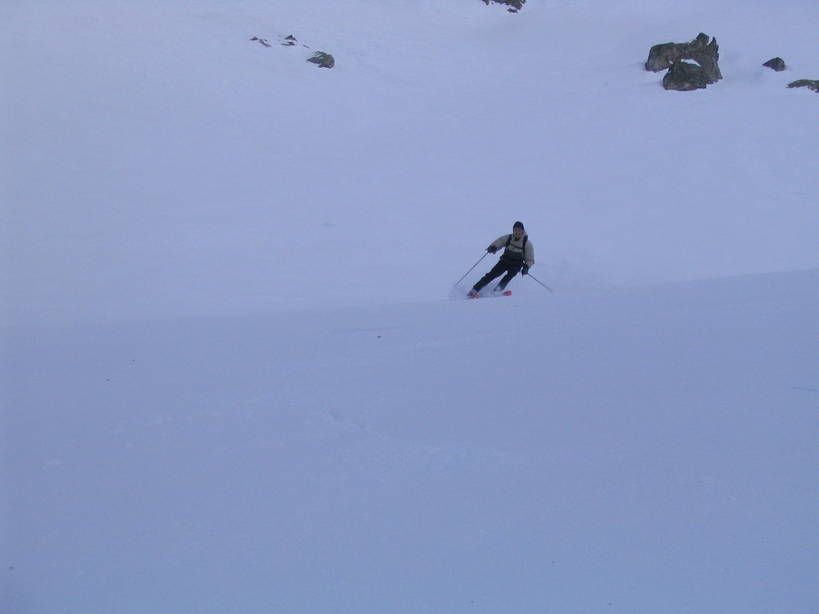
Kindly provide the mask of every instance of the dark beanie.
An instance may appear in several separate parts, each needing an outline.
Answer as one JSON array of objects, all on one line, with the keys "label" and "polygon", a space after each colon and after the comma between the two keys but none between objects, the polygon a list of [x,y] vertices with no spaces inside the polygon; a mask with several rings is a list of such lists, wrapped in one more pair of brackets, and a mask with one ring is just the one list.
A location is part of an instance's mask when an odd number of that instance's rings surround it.
[{"label": "dark beanie", "polygon": [[523,223],[520,221],[516,221],[513,226],[513,229],[518,228],[522,229],[520,230],[525,230]]}]

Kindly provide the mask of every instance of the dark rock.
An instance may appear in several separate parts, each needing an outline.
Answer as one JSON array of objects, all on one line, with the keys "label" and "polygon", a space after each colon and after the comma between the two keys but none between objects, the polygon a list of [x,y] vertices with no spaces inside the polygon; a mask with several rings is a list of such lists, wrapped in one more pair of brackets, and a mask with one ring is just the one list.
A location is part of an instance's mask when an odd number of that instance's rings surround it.
[{"label": "dark rock", "polygon": [[651,47],[648,58],[645,64],[646,70],[657,72],[670,68],[673,63],[681,59],[691,59],[691,48],[703,46],[708,43],[708,36],[701,32],[694,40],[689,43],[671,43],[658,44]]},{"label": "dark rock", "polygon": [[703,68],[699,65],[681,61],[678,61],[673,63],[664,77],[662,83],[665,90],[688,91],[705,88],[710,83]]},{"label": "dark rock", "polygon": [[306,61],[316,64],[321,68],[333,68],[335,64],[334,58],[331,54],[324,52],[318,51]]},{"label": "dark rock", "polygon": [[788,88],[805,87],[819,93],[819,80],[811,80],[803,79],[792,82],[787,86]]},{"label": "dark rock", "polygon": [[507,10],[512,13],[516,13],[522,9],[524,4],[526,0],[483,0],[484,4],[488,5],[491,3],[495,3],[509,6]]},{"label": "dark rock", "polygon": [[291,34],[286,36],[279,36],[279,42],[281,46],[289,47],[293,47],[298,44],[302,47],[309,49],[310,47],[307,45],[299,42],[297,38]]},{"label": "dark rock", "polygon": [[768,61],[763,64],[763,66],[771,68],[775,71],[779,72],[786,70],[786,66],[784,60],[779,57],[775,57]]},{"label": "dark rock", "polygon": [[670,68],[681,60],[694,60],[701,68],[707,84],[714,83],[722,78],[718,63],[719,57],[719,49],[716,38],[710,39],[707,34],[699,33],[695,39],[688,43],[667,43],[655,45],[651,47],[648,58],[645,64],[645,69],[655,72]]},{"label": "dark rock", "polygon": [[250,39],[252,41],[258,42],[262,45],[266,47],[271,47],[271,46],[266,39],[260,38],[255,36]]}]

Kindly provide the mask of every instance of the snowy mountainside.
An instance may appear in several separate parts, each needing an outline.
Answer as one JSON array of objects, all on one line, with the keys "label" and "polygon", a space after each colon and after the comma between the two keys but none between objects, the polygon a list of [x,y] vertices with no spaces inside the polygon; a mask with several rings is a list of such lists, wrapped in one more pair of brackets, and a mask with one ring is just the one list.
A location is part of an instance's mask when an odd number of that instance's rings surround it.
[{"label": "snowy mountainside", "polygon": [[[815,0],[654,3],[529,0],[520,15],[473,0],[150,1],[46,1],[0,5],[0,255],[0,611],[4,614],[226,614],[549,612],[803,614],[816,611],[817,441],[819,254],[816,94],[784,88],[794,78],[815,76]],[[488,256],[456,291],[450,286],[516,218],[524,221],[537,252],[533,273],[556,290],[552,295],[529,279],[514,279],[512,298],[455,301],[492,263]],[[701,30],[719,38],[723,81],[699,93],[666,92],[642,64],[652,43],[689,40]],[[289,35],[337,58],[332,71],[310,66],[305,49],[258,45]],[[779,74],[760,65],[777,54],[791,67]]]},{"label": "snowy mountainside", "polygon": [[[517,16],[472,2],[259,2],[44,3],[6,6],[2,40],[7,109],[4,224],[3,247],[14,265],[4,270],[3,291],[12,319],[68,322],[192,313],[222,314],[316,305],[328,300],[346,304],[416,300],[421,296],[442,296],[488,242],[521,218],[538,248],[538,269],[564,287],[613,285],[811,268],[817,264],[817,113],[814,95],[784,88],[793,76],[811,76],[817,6],[812,0],[768,8],[761,3],[645,3],[531,2]],[[689,39],[703,29],[720,40],[724,80],[703,92],[664,92],[659,76],[640,68],[652,43]],[[314,69],[295,48],[263,48],[249,38],[289,35],[337,57],[334,70]],[[780,75],[760,65],[777,53],[793,68]]]},{"label": "snowy mountainside", "polygon": [[7,339],[16,361],[8,367],[5,464],[13,531],[5,541],[3,578],[8,612],[359,612],[727,612],[809,612],[814,606],[817,445],[815,437],[818,275],[816,271],[689,283],[581,296],[551,295],[304,311],[280,315],[177,320],[116,327],[72,327],[59,331],[21,330]]}]

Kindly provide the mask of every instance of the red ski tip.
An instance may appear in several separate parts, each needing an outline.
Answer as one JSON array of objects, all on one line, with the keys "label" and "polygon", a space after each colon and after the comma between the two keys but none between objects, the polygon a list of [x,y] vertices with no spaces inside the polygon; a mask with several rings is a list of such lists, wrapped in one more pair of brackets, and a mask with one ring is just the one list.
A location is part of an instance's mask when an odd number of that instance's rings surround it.
[{"label": "red ski tip", "polygon": [[503,294],[501,295],[506,296],[510,296],[512,295],[512,291],[511,290],[507,290],[501,293]]}]

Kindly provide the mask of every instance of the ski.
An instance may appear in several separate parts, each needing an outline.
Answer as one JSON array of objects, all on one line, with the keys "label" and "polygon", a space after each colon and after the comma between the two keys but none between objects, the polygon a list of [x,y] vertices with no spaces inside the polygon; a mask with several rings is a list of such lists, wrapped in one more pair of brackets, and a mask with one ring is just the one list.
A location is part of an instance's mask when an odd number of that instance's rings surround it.
[{"label": "ski", "polygon": [[467,295],[467,299],[488,298],[496,298],[502,296],[512,296],[512,290],[506,290],[502,292],[495,294],[491,294],[483,296],[479,293],[472,295]]}]

